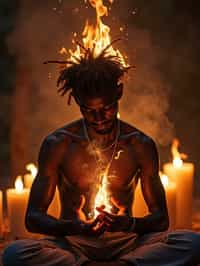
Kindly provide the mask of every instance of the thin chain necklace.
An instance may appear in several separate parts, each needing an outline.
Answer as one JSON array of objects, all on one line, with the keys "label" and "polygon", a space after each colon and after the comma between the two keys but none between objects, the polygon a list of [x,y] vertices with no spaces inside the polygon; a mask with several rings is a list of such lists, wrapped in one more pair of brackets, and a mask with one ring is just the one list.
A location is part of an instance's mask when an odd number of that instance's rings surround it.
[{"label": "thin chain necklace", "polygon": [[[120,122],[117,118],[117,131],[115,139],[113,143],[107,147],[103,149],[98,148],[90,138],[88,134],[88,132],[84,119],[83,120],[83,125],[84,133],[88,141],[88,142],[91,146],[93,150],[95,155],[95,159],[97,164],[100,169],[100,172],[104,172],[104,174],[108,175],[109,170],[115,155],[116,149],[118,142],[118,141],[120,134]],[[110,161],[108,162],[106,166],[105,167],[105,162],[103,162],[101,152],[105,151],[109,149],[114,146]]]}]

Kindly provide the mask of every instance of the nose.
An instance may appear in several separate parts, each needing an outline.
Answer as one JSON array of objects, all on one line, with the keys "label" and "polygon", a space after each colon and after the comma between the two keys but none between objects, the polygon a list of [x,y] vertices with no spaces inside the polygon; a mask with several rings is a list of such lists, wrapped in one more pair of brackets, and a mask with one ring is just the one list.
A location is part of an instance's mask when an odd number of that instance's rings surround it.
[{"label": "nose", "polygon": [[104,112],[100,110],[96,111],[94,113],[94,118],[96,121],[97,122],[101,122],[105,120]]}]

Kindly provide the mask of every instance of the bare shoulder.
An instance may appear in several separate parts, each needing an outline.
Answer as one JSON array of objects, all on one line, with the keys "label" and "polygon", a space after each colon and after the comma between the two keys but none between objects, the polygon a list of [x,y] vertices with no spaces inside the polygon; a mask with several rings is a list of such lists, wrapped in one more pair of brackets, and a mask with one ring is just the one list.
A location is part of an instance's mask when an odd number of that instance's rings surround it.
[{"label": "bare shoulder", "polygon": [[62,127],[57,129],[44,138],[41,148],[44,152],[49,152],[54,151],[52,152],[58,151],[59,152],[66,150],[66,149],[69,144],[70,143],[74,141],[80,141],[82,138],[80,134],[79,135],[81,119],[76,121],[74,121]]},{"label": "bare shoulder", "polygon": [[123,121],[121,121],[122,134],[122,138],[127,138],[134,147],[137,150],[141,152],[151,152],[155,151],[156,147],[155,141],[149,136],[143,132],[139,129]]}]

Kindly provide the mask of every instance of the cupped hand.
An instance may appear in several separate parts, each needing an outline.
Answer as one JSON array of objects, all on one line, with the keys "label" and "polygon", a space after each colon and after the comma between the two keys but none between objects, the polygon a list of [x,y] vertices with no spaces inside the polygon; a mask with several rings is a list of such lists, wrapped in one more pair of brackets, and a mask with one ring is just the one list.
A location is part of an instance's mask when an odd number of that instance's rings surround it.
[{"label": "cupped hand", "polygon": [[96,209],[99,213],[98,219],[105,224],[106,228],[106,231],[115,232],[127,231],[131,225],[131,217],[125,212],[125,208],[119,205],[115,199],[111,197],[111,201],[114,206],[118,208],[118,210],[119,210],[117,214],[112,214],[108,212],[101,208],[97,207]]},{"label": "cupped hand", "polygon": [[[86,200],[84,195],[81,195],[80,201],[80,205],[78,209],[77,210],[77,214],[79,222],[79,234],[84,235],[91,236],[95,236],[97,237],[101,235],[105,232],[107,226],[105,222],[101,219],[100,215],[98,216],[94,219],[87,219],[85,214],[83,210]],[[103,207],[100,207],[99,210],[101,209],[102,211]]]}]

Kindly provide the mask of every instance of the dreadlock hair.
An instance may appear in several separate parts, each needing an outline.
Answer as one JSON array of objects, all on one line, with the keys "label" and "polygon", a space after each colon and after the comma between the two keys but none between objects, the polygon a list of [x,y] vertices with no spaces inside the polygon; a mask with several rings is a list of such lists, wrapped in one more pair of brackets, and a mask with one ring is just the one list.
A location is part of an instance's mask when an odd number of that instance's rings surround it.
[{"label": "dreadlock hair", "polygon": [[96,57],[94,55],[93,50],[87,49],[77,42],[77,43],[84,52],[80,58],[73,56],[74,60],[68,61],[48,61],[43,63],[53,63],[66,64],[65,68],[61,71],[57,81],[58,92],[63,96],[68,92],[69,92],[68,104],[70,104],[71,96],[75,96],[85,95],[94,96],[98,95],[103,92],[108,93],[108,90],[113,90],[117,88],[120,80],[123,76],[131,67],[129,66],[127,67],[123,65],[121,58],[117,55],[109,55],[108,50],[114,42],[119,40],[115,40],[109,45]]}]

